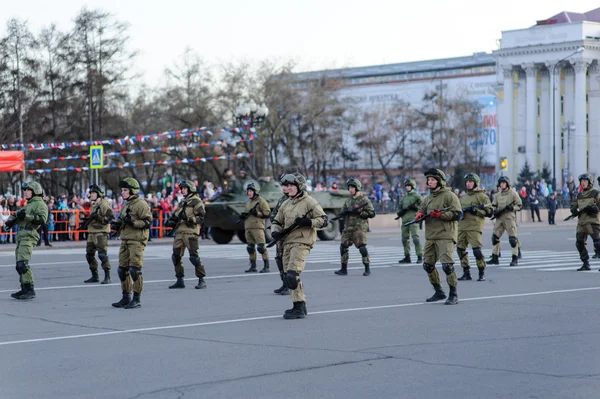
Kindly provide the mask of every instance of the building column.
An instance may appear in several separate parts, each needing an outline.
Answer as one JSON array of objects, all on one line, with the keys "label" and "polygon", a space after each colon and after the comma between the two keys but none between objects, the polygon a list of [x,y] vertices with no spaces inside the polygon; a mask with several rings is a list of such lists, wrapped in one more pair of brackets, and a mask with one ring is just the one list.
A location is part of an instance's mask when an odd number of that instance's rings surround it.
[{"label": "building column", "polygon": [[499,132],[497,140],[499,148],[499,158],[506,157],[508,162],[508,172],[503,172],[498,169],[498,175],[506,175],[512,178],[516,175],[514,172],[514,146],[513,139],[514,135],[513,122],[513,109],[514,105],[513,101],[514,93],[514,84],[513,86],[514,73],[511,65],[502,69],[504,78],[503,83],[503,95],[502,118],[503,122],[500,126]]},{"label": "building column", "polygon": [[536,171],[537,169],[537,128],[536,124],[537,118],[537,94],[536,90],[537,80],[537,69],[534,64],[524,64],[522,66],[526,73],[526,159],[531,170]]},{"label": "building column", "polygon": [[574,159],[572,165],[575,178],[579,175],[587,172],[587,140],[586,117],[587,111],[586,100],[587,88],[586,75],[589,62],[586,60],[579,60],[574,64],[575,74],[575,99],[574,103],[575,131],[573,136],[574,154]]},{"label": "building column", "polygon": [[561,160],[562,156],[561,125],[560,101],[561,92],[560,88],[561,84],[560,75],[561,71],[561,67],[555,63],[546,63],[548,68],[550,77],[549,100],[550,139],[551,151],[551,159],[550,163],[553,169],[553,187],[555,191],[562,187],[562,169]]}]

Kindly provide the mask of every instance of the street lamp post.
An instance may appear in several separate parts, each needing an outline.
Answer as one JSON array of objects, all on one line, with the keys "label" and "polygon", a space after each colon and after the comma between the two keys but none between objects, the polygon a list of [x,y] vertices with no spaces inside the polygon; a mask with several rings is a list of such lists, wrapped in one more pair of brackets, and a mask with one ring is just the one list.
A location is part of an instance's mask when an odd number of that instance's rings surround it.
[{"label": "street lamp post", "polygon": [[[253,129],[264,121],[269,113],[269,108],[263,103],[260,107],[252,100],[247,104],[240,104],[237,108],[234,116],[237,127],[249,126]],[[251,172],[254,176],[255,168],[255,149],[254,140],[250,140],[250,145],[252,154],[251,161]]]},{"label": "street lamp post", "polygon": [[552,66],[552,71],[550,78],[551,78],[552,98],[552,119],[553,155],[553,188],[556,192],[557,189],[556,182],[556,119],[555,115],[556,111],[555,100],[555,93],[556,89],[555,80],[555,75],[556,67],[569,58],[579,53],[581,53],[586,49],[583,47],[579,47],[576,51],[560,60]]}]

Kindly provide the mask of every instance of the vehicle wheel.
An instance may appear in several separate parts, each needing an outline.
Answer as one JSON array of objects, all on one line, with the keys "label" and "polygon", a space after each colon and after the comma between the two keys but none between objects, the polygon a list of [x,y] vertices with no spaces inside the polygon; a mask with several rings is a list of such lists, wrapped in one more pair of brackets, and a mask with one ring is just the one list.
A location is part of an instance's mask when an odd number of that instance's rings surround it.
[{"label": "vehicle wheel", "polygon": [[246,244],[247,242],[246,238],[245,237],[245,230],[238,230],[237,233],[236,232],[238,238],[242,243]]},{"label": "vehicle wheel", "polygon": [[331,221],[336,215],[332,212],[326,212],[329,222],[326,228],[317,231],[317,235],[320,240],[327,241],[333,240],[337,237],[339,229],[339,221]]},{"label": "vehicle wheel", "polygon": [[211,237],[215,243],[220,244],[228,244],[232,240],[234,232],[214,227],[210,229],[210,233]]}]

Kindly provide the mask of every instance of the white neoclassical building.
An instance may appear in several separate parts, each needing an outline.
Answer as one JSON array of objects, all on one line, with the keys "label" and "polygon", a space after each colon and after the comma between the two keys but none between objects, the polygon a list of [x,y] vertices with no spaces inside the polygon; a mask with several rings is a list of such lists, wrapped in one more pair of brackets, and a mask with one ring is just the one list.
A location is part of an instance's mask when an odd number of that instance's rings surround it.
[{"label": "white neoclassical building", "polygon": [[541,170],[545,164],[555,173],[556,183],[560,185],[564,176],[573,175],[576,179],[579,174],[589,172],[596,176],[600,174],[600,47],[600,8],[583,14],[564,12],[542,21],[529,28],[502,32],[500,48],[494,52],[497,66],[498,159],[507,158],[508,170],[503,173],[514,179],[527,161],[534,170]]}]

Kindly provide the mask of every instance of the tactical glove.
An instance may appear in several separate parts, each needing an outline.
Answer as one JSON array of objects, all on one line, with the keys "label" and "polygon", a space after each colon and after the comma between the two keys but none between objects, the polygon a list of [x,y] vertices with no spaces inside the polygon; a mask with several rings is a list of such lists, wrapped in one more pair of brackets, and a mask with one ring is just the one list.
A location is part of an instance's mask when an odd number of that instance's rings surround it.
[{"label": "tactical glove", "polygon": [[256,209],[254,208],[250,210],[249,213],[249,214],[254,216],[258,216],[258,213]]},{"label": "tactical glove", "polygon": [[295,219],[295,224],[297,224],[299,226],[306,227],[310,227],[312,226],[312,222],[311,219],[307,218],[299,218],[299,217]]},{"label": "tactical glove", "polygon": [[117,230],[120,229],[123,224],[123,222],[119,219],[117,219],[112,222],[111,223],[111,227],[113,230]]},{"label": "tactical glove", "polygon": [[15,215],[17,220],[23,220],[25,218],[26,214],[26,212],[24,208],[23,208],[19,210],[18,210]]},{"label": "tactical glove", "polygon": [[415,218],[416,222],[417,221],[421,219],[425,216],[425,214],[421,212],[418,212]]},{"label": "tactical glove", "polygon": [[240,214],[240,219],[245,220],[248,216],[249,214],[245,212],[244,212]]},{"label": "tactical glove", "polygon": [[282,233],[280,232],[272,232],[271,235],[273,240],[278,240],[282,237]]},{"label": "tactical glove", "polygon": [[436,209],[430,213],[430,217],[435,218],[441,218],[442,214],[442,212],[438,209]]},{"label": "tactical glove", "polygon": [[5,231],[11,230],[15,223],[15,220],[13,219],[8,219],[4,224]]},{"label": "tactical glove", "polygon": [[506,206],[506,209],[510,211],[513,211],[514,210],[514,206],[511,204],[510,204]]}]

